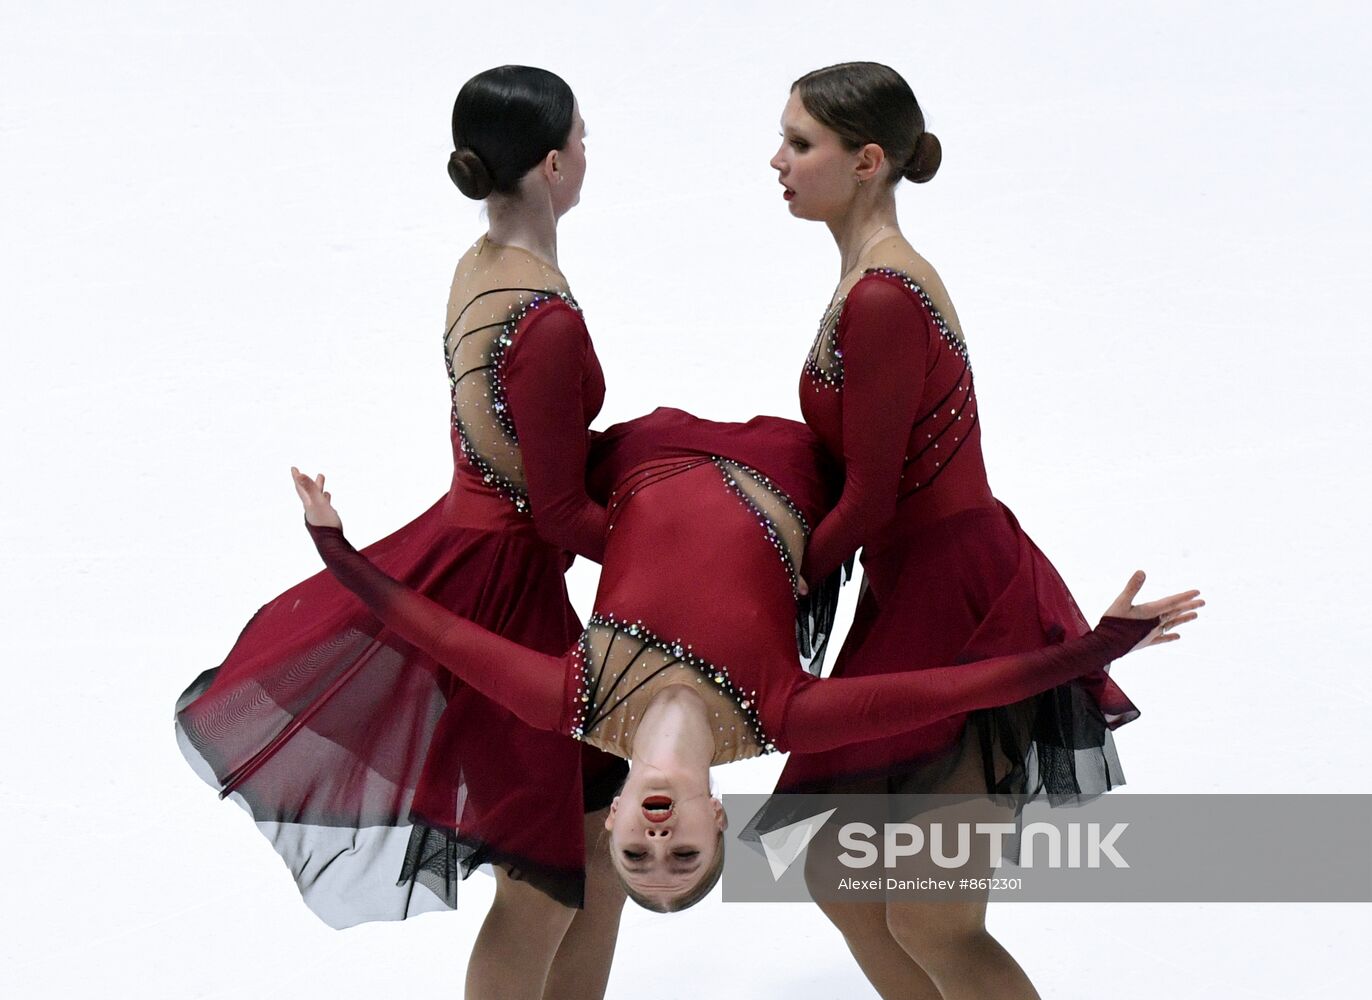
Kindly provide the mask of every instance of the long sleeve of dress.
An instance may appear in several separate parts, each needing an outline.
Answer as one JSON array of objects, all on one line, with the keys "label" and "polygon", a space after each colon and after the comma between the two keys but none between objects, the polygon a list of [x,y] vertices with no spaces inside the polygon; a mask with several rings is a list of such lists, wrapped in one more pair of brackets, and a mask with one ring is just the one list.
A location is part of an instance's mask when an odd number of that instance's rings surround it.
[{"label": "long sleeve of dress", "polygon": [[306,525],[326,566],[341,583],[359,597],[377,618],[482,694],[506,708],[533,728],[559,731],[567,668],[563,659],[527,649],[466,620],[386,575],[350,544],[339,529]]},{"label": "long sleeve of dress", "polygon": [[1155,627],[1158,621],[1105,617],[1093,631],[1071,641],[1023,653],[954,666],[885,674],[815,680],[795,691],[786,712],[782,741],[793,751],[813,753],[868,740],[898,735],[960,713],[1014,703],[1088,673],[1127,653]]},{"label": "long sleeve of dress", "polygon": [[894,515],[909,436],[923,390],[929,346],[934,335],[928,313],[902,288],[880,280],[861,280],[853,287],[844,306],[839,347],[843,368],[841,425],[844,473],[843,491],[837,505],[817,526],[810,538],[802,574],[812,585],[824,579]]},{"label": "long sleeve of dress", "polygon": [[580,315],[571,309],[547,306],[530,319],[511,350],[504,376],[505,388],[518,436],[533,524],[539,535],[552,544],[598,562],[602,557],[607,520],[605,508],[586,495],[587,418],[584,388],[591,343]]}]

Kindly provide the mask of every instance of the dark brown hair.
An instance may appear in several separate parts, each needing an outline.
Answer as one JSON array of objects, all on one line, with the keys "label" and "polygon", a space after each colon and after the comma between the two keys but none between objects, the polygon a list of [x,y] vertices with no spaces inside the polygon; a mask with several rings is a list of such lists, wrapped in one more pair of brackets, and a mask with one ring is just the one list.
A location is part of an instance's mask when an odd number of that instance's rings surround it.
[{"label": "dark brown hair", "polygon": [[481,72],[466,82],[457,95],[452,114],[453,151],[448,162],[448,175],[465,196],[480,200],[494,192],[509,193],[515,190],[520,179],[552,150],[565,148],[573,123],[574,96],[569,86],[553,72],[534,67],[507,65]]},{"label": "dark brown hair", "polygon": [[882,148],[891,166],[889,177],[893,184],[903,177],[917,183],[927,182],[935,175],[941,161],[941,146],[936,136],[925,129],[924,117],[913,92],[904,79],[890,67],[875,62],[848,62],[819,69],[803,75],[792,86],[810,115],[838,135],[850,149],[856,150],[871,142]]}]

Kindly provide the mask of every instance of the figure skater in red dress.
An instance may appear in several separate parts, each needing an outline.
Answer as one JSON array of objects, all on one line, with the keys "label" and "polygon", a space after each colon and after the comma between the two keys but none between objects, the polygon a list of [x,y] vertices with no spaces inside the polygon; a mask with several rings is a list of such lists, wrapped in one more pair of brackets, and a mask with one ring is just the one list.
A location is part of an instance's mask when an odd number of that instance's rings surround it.
[{"label": "figure skater in red dress", "polygon": [[[497,893],[467,963],[467,997],[600,997],[608,977],[624,895],[601,844],[608,804],[627,770],[620,759],[528,724],[506,706],[492,701],[377,620],[326,572],[283,593],[256,613],[223,664],[199,677],[178,702],[176,721],[181,747],[203,778],[245,806],[288,864],[308,905],[334,927],[456,906],[457,883],[481,863],[496,868]],[[365,550],[375,564],[438,604],[525,648],[560,655],[582,631],[563,584],[573,553],[600,560],[606,511],[585,493],[588,425],[601,407],[605,385],[582,315],[557,264],[557,221],[578,202],[586,165],[584,121],[569,86],[550,71],[506,65],[472,77],[455,99],[449,176],[465,196],[486,201],[490,229],[459,259],[450,295],[443,346],[450,379],[454,470],[450,491],[418,518]]]},{"label": "figure skater in red dress", "polygon": [[661,912],[684,908],[704,896],[722,867],[723,808],[709,794],[708,767],[773,751],[820,753],[866,740],[892,738],[953,715],[1018,700],[1095,671],[1131,650],[1177,638],[1170,628],[1196,618],[1196,590],[1135,607],[1143,576],[1136,573],[1096,629],[1062,643],[964,665],[820,681],[801,669],[796,652],[798,573],[811,531],[829,505],[818,442],[803,424],[764,416],[744,424],[719,424],[662,408],[646,417],[612,428],[596,442],[592,465],[593,492],[610,496],[603,567],[592,616],[580,639],[560,656],[528,649],[463,618],[392,578],[348,544],[321,475],[313,479],[292,469],[311,535],[330,570],[383,622],[490,699],[511,709],[531,727],[568,736],[634,762],[607,820],[611,855],[634,900]]},{"label": "figure skater in red dress", "polygon": [[[914,675],[953,664],[1053,647],[1086,633],[1087,625],[1061,577],[990,490],[981,450],[981,426],[968,348],[947,290],[932,266],[911,247],[898,223],[895,190],[899,181],[928,182],[939,167],[942,152],[909,86],[893,69],[876,63],[848,63],[814,71],[796,80],[782,114],[782,143],[772,161],[791,215],[827,225],[840,251],[840,277],[804,365],[800,387],[802,415],[843,469],[838,504],[815,528],[803,569],[805,581],[824,581],[861,547],[864,580],[852,628],[834,665],[833,676],[848,679]],[[1021,701],[1009,697],[884,738],[790,757],[777,791],[1006,793],[1058,802],[1086,799],[1123,782],[1110,733],[1139,713],[1101,667]],[[1036,998],[1037,994],[1019,966],[985,929],[985,900],[959,903],[821,903],[874,987],[886,998]]]}]

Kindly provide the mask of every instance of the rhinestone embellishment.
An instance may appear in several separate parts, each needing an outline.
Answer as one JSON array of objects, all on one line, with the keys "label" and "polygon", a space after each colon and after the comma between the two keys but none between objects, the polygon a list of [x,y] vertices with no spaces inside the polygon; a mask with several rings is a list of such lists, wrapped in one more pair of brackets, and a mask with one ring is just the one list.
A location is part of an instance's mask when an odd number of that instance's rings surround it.
[{"label": "rhinestone embellishment", "polygon": [[471,369],[459,377],[454,367],[453,357],[446,348],[445,333],[445,359],[452,398],[451,421],[459,440],[460,452],[479,474],[482,482],[492,487],[522,514],[530,514],[526,486],[499,471],[495,464],[477,448],[463,423],[458,396],[458,381],[480,371],[484,372],[489,412],[484,416],[498,425],[517,455],[518,439],[513,418],[510,412],[503,379],[505,356],[515,340],[519,325],[527,316],[551,302],[561,301],[580,313],[580,307],[570,294],[557,291],[541,291],[530,289],[534,293],[528,301],[513,308],[494,340],[483,365],[478,369]]},{"label": "rhinestone embellishment", "polygon": [[[671,657],[670,661],[640,679],[641,683],[674,667],[694,671],[697,683],[709,680],[733,702],[763,752],[775,752],[775,743],[765,735],[757,710],[757,694],[755,690],[746,692],[734,685],[726,666],[713,664],[693,653],[691,645],[679,640],[665,641],[639,621],[621,620],[614,615],[595,612],[591,617],[580,639],[575,656],[578,674],[577,690],[572,699],[573,713],[570,735],[580,741],[607,719],[628,696],[623,694],[611,705],[596,702],[597,685],[601,678],[591,665],[594,655],[589,645],[592,629],[609,629],[615,637],[626,636],[639,645],[652,648]],[[613,680],[608,689],[612,691],[618,680]]]},{"label": "rhinestone embellishment", "polygon": [[[843,384],[843,354],[838,342],[838,327],[848,294],[829,305],[821,319],[818,332],[806,359],[804,371],[810,376],[815,392],[825,388],[840,390]],[[895,268],[868,268],[863,275],[879,275],[897,280],[918,297],[933,321],[941,337],[965,364],[971,365],[965,341],[950,326],[922,286],[906,273]]]},{"label": "rhinestone embellishment", "polygon": [[811,530],[806,518],[786,493],[777,486],[764,474],[743,463],[716,455],[711,457],[730,489],[750,512],[762,528],[770,544],[776,549],[789,579],[793,597],[799,601],[799,567],[792,558],[791,550],[782,536],[783,530],[758,504],[738,480],[735,469],[740,470],[784,504],[793,519],[792,533],[799,532],[801,536],[799,549],[803,552]]}]

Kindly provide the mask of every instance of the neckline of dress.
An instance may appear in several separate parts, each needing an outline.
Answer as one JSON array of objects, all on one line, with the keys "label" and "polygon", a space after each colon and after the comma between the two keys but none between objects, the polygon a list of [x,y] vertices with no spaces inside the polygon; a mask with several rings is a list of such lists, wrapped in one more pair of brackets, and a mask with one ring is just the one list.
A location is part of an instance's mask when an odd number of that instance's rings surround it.
[{"label": "neckline of dress", "polygon": [[948,322],[921,283],[903,270],[887,266],[874,266],[865,269],[861,278],[856,281],[841,298],[835,300],[825,312],[823,326],[832,315],[837,323],[851,293],[863,280],[873,275],[883,275],[898,279],[912,289],[918,292],[922,302],[930,313],[936,324],[953,333],[961,341],[966,342],[960,331],[955,330]]}]

